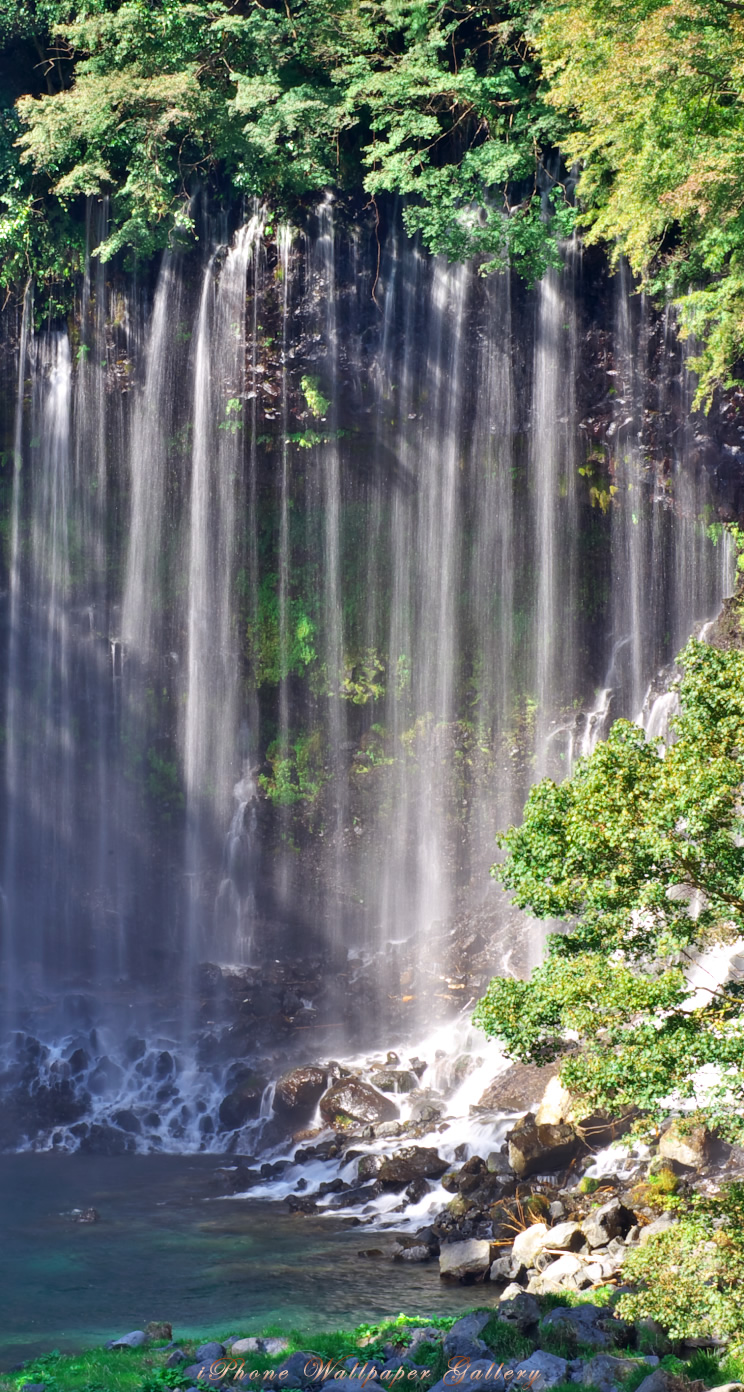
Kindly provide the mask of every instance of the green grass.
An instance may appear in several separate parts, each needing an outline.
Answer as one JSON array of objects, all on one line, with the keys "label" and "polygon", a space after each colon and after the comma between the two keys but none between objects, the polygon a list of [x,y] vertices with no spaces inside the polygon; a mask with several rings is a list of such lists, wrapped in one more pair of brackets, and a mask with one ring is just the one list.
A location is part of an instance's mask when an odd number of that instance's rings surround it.
[{"label": "green grass", "polygon": [[[43,1383],[49,1392],[168,1392],[189,1386],[180,1368],[165,1369],[168,1352],[162,1345],[150,1345],[142,1350],[115,1350],[95,1349],[67,1356],[54,1352],[26,1364],[21,1371],[0,1376],[0,1392],[18,1392],[27,1383]],[[352,1355],[362,1362],[381,1355],[384,1344],[391,1344],[401,1352],[409,1345],[415,1328],[434,1327],[445,1331],[469,1311],[461,1311],[457,1316],[424,1318],[400,1316],[347,1331],[319,1332],[303,1330],[288,1334],[276,1325],[261,1330],[262,1337],[288,1337],[289,1353],[299,1349],[341,1364]],[[574,1341],[569,1332],[541,1328],[535,1340],[494,1316],[492,1305],[486,1308],[491,1316],[481,1335],[497,1362],[515,1363],[529,1356],[538,1347],[568,1359],[579,1356],[588,1359],[598,1352]],[[744,1382],[744,1353],[722,1357],[700,1350],[686,1363],[670,1354],[661,1360],[661,1367],[712,1388],[727,1382]],[[422,1386],[433,1386],[446,1372],[446,1361],[439,1343],[420,1344],[415,1353],[415,1362],[430,1369],[430,1376]],[[250,1372],[264,1373],[282,1361],[287,1354],[273,1360],[257,1355],[244,1357],[244,1377],[235,1387],[258,1388],[262,1383],[246,1379]],[[629,1350],[629,1372],[622,1392],[634,1392],[649,1371],[648,1365],[633,1365],[634,1352]],[[549,1309],[581,1303],[579,1297],[544,1296],[539,1299],[543,1318]],[[221,1338],[213,1332],[179,1341],[179,1346],[194,1360],[196,1347],[208,1338]],[[241,1337],[245,1331],[236,1321],[222,1333]],[[575,1383],[557,1386],[552,1392],[576,1392]],[[582,1392],[597,1392],[587,1386]]]}]

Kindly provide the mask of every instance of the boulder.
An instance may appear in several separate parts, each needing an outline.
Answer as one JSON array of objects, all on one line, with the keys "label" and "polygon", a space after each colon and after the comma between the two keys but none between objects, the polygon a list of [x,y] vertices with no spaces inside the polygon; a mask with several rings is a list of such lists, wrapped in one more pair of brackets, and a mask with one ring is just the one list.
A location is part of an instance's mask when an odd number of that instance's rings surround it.
[{"label": "boulder", "polygon": [[577,1341],[592,1348],[606,1349],[617,1343],[621,1343],[627,1336],[628,1327],[625,1322],[614,1318],[606,1309],[588,1303],[570,1307],[561,1307],[549,1312],[544,1321],[544,1326],[548,1328],[572,1329]]},{"label": "boulder", "polygon": [[490,1280],[496,1282],[505,1282],[511,1280],[512,1260],[511,1256],[497,1257],[492,1263],[489,1275]]},{"label": "boulder", "polygon": [[711,1139],[710,1133],[702,1126],[683,1127],[678,1121],[674,1121],[661,1136],[659,1143],[659,1155],[686,1168],[697,1169],[703,1167],[707,1162]]},{"label": "boulder", "polygon": [[502,1296],[497,1309],[496,1314],[499,1321],[504,1321],[519,1329],[522,1333],[538,1324],[540,1319],[540,1307],[534,1296],[525,1292],[520,1291],[507,1299]]},{"label": "boulder", "polygon": [[440,1277],[444,1279],[462,1280],[469,1276],[483,1279],[489,1268],[491,1257],[491,1245],[489,1241],[471,1239],[466,1241],[446,1244],[441,1248],[439,1257]]},{"label": "boulder", "polygon": [[106,1346],[112,1349],[119,1348],[138,1348],[147,1343],[147,1335],[142,1329],[130,1332],[111,1342]]},{"label": "boulder", "polygon": [[593,1147],[608,1145],[629,1131],[636,1112],[630,1111],[616,1119],[601,1111],[589,1112],[563,1085],[556,1074],[548,1083],[536,1113],[537,1126],[569,1124],[586,1141]]},{"label": "boulder", "polygon": [[674,1227],[677,1221],[670,1212],[665,1214],[640,1229],[638,1240],[639,1246],[644,1246],[655,1236],[660,1233],[665,1232]]},{"label": "boulder", "polygon": [[[503,1387],[501,1381],[495,1381],[495,1366],[493,1358],[471,1360],[465,1359],[454,1369],[449,1368],[442,1379],[431,1388],[431,1392],[452,1392],[453,1385],[465,1390],[465,1392],[482,1392],[483,1387]],[[367,1392],[374,1388],[375,1384],[370,1382],[367,1388]],[[526,1383],[526,1376],[522,1381]]]},{"label": "boulder", "polygon": [[265,1081],[254,1074],[247,1074],[221,1102],[219,1110],[219,1122],[222,1130],[237,1130],[247,1122],[259,1116],[262,1098],[266,1085]]},{"label": "boulder", "polygon": [[588,1245],[591,1249],[607,1245],[612,1239],[625,1237],[635,1223],[635,1215],[618,1199],[612,1199],[592,1213],[583,1223],[583,1234]]},{"label": "boulder", "polygon": [[557,1074],[559,1064],[555,1063],[541,1067],[528,1064],[514,1064],[492,1080],[478,1100],[477,1109],[506,1112],[521,1112],[537,1103],[544,1093],[549,1080]]},{"label": "boulder", "polygon": [[507,1136],[509,1163],[518,1176],[523,1179],[537,1173],[552,1172],[566,1167],[576,1155],[579,1145],[578,1139],[572,1127],[566,1124],[554,1125],[538,1125],[533,1115],[528,1113]]},{"label": "boulder", "polygon": [[80,1153],[99,1156],[118,1156],[134,1152],[136,1144],[133,1138],[120,1130],[104,1123],[93,1123],[85,1135],[80,1136],[78,1149]]},{"label": "boulder", "polygon": [[513,1172],[506,1155],[499,1152],[492,1152],[487,1156],[486,1166],[487,1172],[492,1175],[502,1175],[507,1178],[513,1177]]},{"label": "boulder", "polygon": [[397,1119],[399,1115],[398,1108],[390,1099],[356,1077],[348,1077],[334,1084],[320,1099],[321,1116],[327,1125],[343,1128],[352,1123],[373,1125]]},{"label": "boulder", "polygon": [[567,1360],[538,1349],[532,1356],[516,1365],[513,1386],[528,1384],[538,1392],[544,1388],[550,1387],[567,1380],[568,1365]]},{"label": "boulder", "polygon": [[210,1363],[215,1361],[224,1357],[225,1353],[225,1347],[222,1343],[215,1341],[208,1341],[197,1348],[195,1356],[200,1363]]},{"label": "boulder", "polygon": [[178,1347],[170,1352],[165,1362],[165,1368],[172,1368],[177,1367],[183,1363],[189,1363],[189,1356]]},{"label": "boulder", "polygon": [[674,1388],[679,1386],[679,1376],[665,1369],[658,1367],[647,1377],[641,1383],[635,1392],[673,1392]]},{"label": "boulder", "polygon": [[372,1080],[376,1088],[385,1093],[409,1093],[417,1089],[419,1085],[419,1079],[413,1071],[393,1069],[382,1069],[373,1071]]},{"label": "boulder", "polygon": [[546,1223],[537,1223],[531,1225],[517,1234],[512,1247],[512,1263],[521,1262],[528,1268],[534,1265],[534,1260],[538,1253],[543,1250],[549,1241],[549,1231]]},{"label": "boulder", "polygon": [[487,1345],[478,1337],[491,1316],[487,1313],[473,1313],[457,1321],[446,1334],[443,1341],[443,1352],[448,1360],[458,1357],[467,1357],[473,1359],[485,1357],[488,1353]]},{"label": "boulder", "polygon": [[277,1080],[272,1108],[278,1113],[295,1121],[309,1120],[326,1088],[327,1076],[326,1070],[317,1065],[305,1065],[286,1072]]},{"label": "boulder", "polygon": [[319,1369],[318,1355],[311,1353],[298,1351],[288,1357],[275,1371],[275,1377],[273,1381],[289,1388],[306,1388],[315,1378],[311,1375]]},{"label": "boulder", "polygon": [[360,1156],[357,1167],[357,1179],[362,1182],[375,1178],[378,1174],[383,1160],[377,1154],[369,1153]]},{"label": "boulder", "polygon": [[239,1357],[254,1353],[259,1353],[274,1357],[286,1351],[289,1343],[286,1339],[274,1337],[264,1338],[253,1336],[233,1341],[230,1347],[231,1357]]},{"label": "boulder", "polygon": [[566,1252],[560,1257],[546,1266],[538,1276],[532,1278],[528,1286],[528,1291],[541,1294],[564,1285],[572,1289],[576,1288],[574,1279],[583,1269],[584,1264],[581,1259],[570,1252]]},{"label": "boulder", "polygon": [[566,1220],[549,1229],[547,1245],[548,1250],[569,1251],[577,1251],[583,1246],[584,1238],[580,1224]]},{"label": "boulder", "polygon": [[448,1163],[442,1160],[435,1149],[415,1146],[410,1146],[397,1151],[394,1155],[383,1160],[378,1171],[378,1180],[387,1185],[404,1185],[421,1178],[439,1178],[448,1170]]},{"label": "boulder", "polygon": [[632,1361],[606,1354],[598,1354],[583,1364],[581,1370],[581,1382],[585,1385],[596,1387],[599,1392],[613,1392],[623,1386],[631,1369],[635,1370],[644,1360]]},{"label": "boulder", "polygon": [[499,1304],[503,1303],[505,1304],[523,1294],[521,1286],[515,1282],[511,1282],[499,1296]]}]

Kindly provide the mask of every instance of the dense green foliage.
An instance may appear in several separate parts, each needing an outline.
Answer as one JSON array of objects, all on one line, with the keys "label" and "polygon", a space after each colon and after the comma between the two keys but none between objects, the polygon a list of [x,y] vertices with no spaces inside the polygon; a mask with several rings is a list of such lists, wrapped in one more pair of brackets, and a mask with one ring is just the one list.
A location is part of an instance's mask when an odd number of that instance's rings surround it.
[{"label": "dense green foliage", "polygon": [[744,139],[744,112],[741,95],[744,72],[744,18],[740,5],[723,0],[567,0],[548,7],[538,43],[550,83],[550,101],[571,120],[572,129],[563,146],[567,158],[581,162],[579,196],[585,208],[584,223],[589,240],[605,240],[627,255],[633,268],[646,283],[670,293],[692,290],[680,300],[686,325],[705,343],[696,363],[701,372],[700,397],[707,400],[715,386],[727,383],[744,344],[744,215],[740,171]]},{"label": "dense green foliage", "polygon": [[738,172],[744,141],[741,88],[744,65],[744,23],[740,6],[725,0],[387,0],[24,0],[0,0],[0,284],[17,285],[31,272],[60,288],[76,272],[83,254],[86,198],[101,206],[106,224],[93,234],[105,259],[121,249],[146,257],[175,235],[196,235],[195,190],[208,189],[210,206],[256,196],[283,213],[327,187],[366,192],[373,208],[382,193],[404,194],[404,221],[430,249],[457,258],[478,254],[485,271],[513,263],[531,280],[558,260],[557,239],[570,229],[575,209],[559,183],[550,226],[538,195],[538,176],[558,151],[579,170],[578,204],[585,237],[626,254],[636,274],[663,297],[677,296],[686,332],[695,334],[701,401],[732,381],[744,344],[744,217]]},{"label": "dense green foliage", "polygon": [[[21,5],[1,0],[0,37],[27,50],[29,85],[39,83],[39,65],[47,78],[47,92],[26,91],[6,118],[0,168],[5,215],[0,226],[6,284],[28,267],[63,276],[64,258],[55,239],[56,259],[40,232],[45,215],[68,216],[84,198],[108,198],[109,224],[99,249],[105,259],[124,247],[147,255],[178,231],[194,230],[193,190],[206,183],[218,197],[255,196],[282,208],[329,185],[410,195],[405,217],[410,229],[420,229],[428,247],[455,256],[483,253],[496,265],[513,255],[533,277],[557,259],[555,244],[547,235],[535,192],[536,154],[557,135],[561,118],[540,98],[537,67],[526,46],[519,1],[438,4],[435,0],[301,0],[296,5],[245,0],[61,0]],[[530,181],[518,197],[510,192],[523,180]]]},{"label": "dense green foliage", "polygon": [[654,1235],[646,1245],[630,1252],[624,1264],[623,1277],[635,1287],[621,1296],[616,1312],[626,1319],[655,1319],[675,1339],[713,1337],[729,1341],[732,1352],[744,1350],[744,1320],[741,1301],[741,1289],[744,1278],[744,1185],[735,1181],[715,1196],[696,1196],[682,1207],[678,1222],[667,1231]]},{"label": "dense green foliage", "polygon": [[[741,752],[744,747],[744,653],[726,652],[692,641],[681,655],[680,713],[675,722],[675,741],[667,751],[626,720],[616,722],[607,738],[561,785],[545,779],[530,792],[522,826],[508,830],[499,840],[508,856],[493,872],[513,893],[515,902],[539,917],[568,919],[570,931],[550,936],[546,960],[528,982],[495,978],[476,1012],[476,1019],[517,1058],[544,1062],[561,1054],[568,1031],[585,1041],[582,1049],[570,1053],[560,1071],[565,1084],[593,1105],[616,1113],[638,1105],[653,1119],[663,1114],[670,1094],[697,1101],[704,1115],[731,1133],[739,1133],[744,1093],[743,986],[732,981],[693,1003],[683,971],[700,948],[737,939],[744,926],[744,820]],[[702,1095],[694,1076],[704,1065],[714,1065],[721,1073]]]}]

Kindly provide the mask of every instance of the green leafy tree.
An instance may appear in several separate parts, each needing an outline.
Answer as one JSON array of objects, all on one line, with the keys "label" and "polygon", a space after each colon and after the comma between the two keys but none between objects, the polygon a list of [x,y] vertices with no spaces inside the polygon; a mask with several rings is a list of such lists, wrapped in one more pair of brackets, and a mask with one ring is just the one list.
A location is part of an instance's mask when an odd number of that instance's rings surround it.
[{"label": "green leafy tree", "polygon": [[686,332],[694,332],[704,345],[693,365],[701,372],[698,401],[709,402],[716,387],[731,385],[744,347],[744,219],[740,172],[744,141],[744,21],[740,4],[722,0],[556,0],[544,8],[537,43],[549,82],[549,99],[573,126],[562,145],[567,159],[579,162],[582,170],[578,191],[584,210],[582,220],[587,240],[608,242],[616,257],[623,252],[646,286],[667,295],[676,293]]},{"label": "green leafy tree", "polygon": [[[567,919],[567,931],[550,935],[546,958],[529,981],[495,978],[473,1017],[516,1058],[542,1063],[561,1056],[568,1038],[580,1038],[582,1047],[567,1054],[560,1073],[567,1087],[594,1106],[616,1113],[640,1106],[652,1121],[665,1113],[670,1095],[697,1102],[704,1116],[732,1134],[739,1133],[744,1096],[743,988],[734,981],[711,991],[702,1004],[692,1003],[684,971],[697,951],[719,941],[735,941],[744,927],[744,811],[742,804],[744,733],[744,653],[735,650],[724,652],[692,640],[681,655],[680,710],[671,747],[647,741],[641,729],[626,721],[615,721],[609,736],[561,785],[546,779],[530,791],[521,827],[512,827],[498,839],[507,856],[492,872],[513,894],[515,903],[542,919]],[[715,1065],[716,1077],[704,1090],[695,1075],[706,1065]]]}]

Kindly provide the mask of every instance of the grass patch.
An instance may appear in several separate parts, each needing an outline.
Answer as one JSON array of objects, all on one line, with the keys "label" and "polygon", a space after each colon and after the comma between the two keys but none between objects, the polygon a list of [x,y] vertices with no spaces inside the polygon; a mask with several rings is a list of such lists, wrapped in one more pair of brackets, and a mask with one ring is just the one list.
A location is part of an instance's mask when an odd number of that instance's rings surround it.
[{"label": "grass patch", "polygon": [[480,1336],[498,1361],[509,1362],[518,1362],[530,1356],[538,1346],[535,1342],[506,1320],[501,1320],[493,1316],[483,1330]]}]

